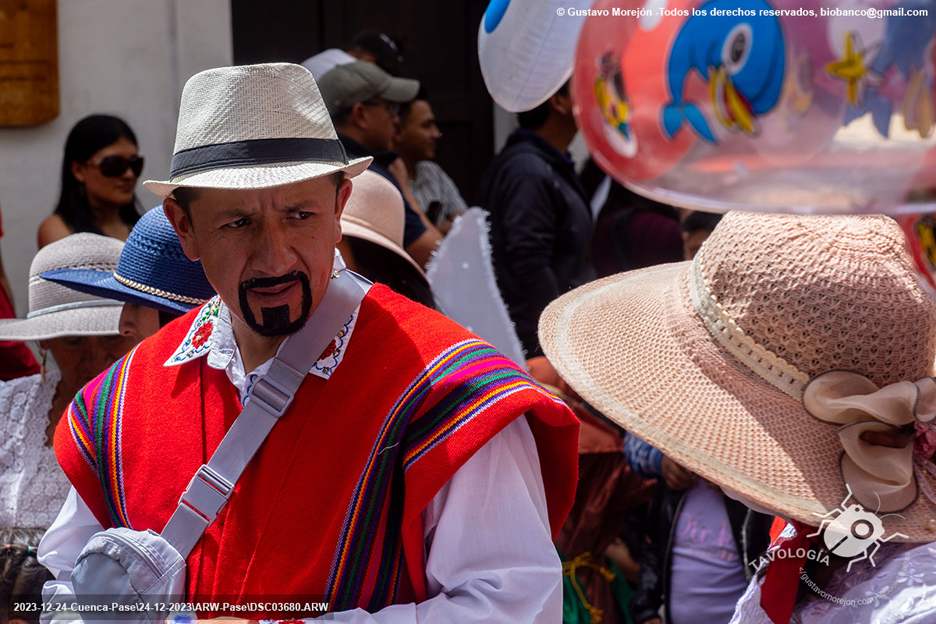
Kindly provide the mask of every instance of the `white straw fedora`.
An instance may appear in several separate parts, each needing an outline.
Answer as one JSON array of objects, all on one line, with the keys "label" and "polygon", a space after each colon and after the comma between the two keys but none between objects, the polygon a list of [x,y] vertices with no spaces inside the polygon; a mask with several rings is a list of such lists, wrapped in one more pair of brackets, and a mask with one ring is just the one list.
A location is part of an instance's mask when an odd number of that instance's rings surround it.
[{"label": "white straw fedora", "polygon": [[64,269],[93,270],[115,272],[124,243],[116,239],[89,233],[77,233],[49,244],[38,252],[31,263],[28,287],[28,313],[25,319],[0,319],[0,340],[42,340],[68,336],[119,335],[118,326],[123,303],[82,293],[40,277],[43,272]]},{"label": "white straw fedora", "polygon": [[394,253],[408,262],[425,281],[425,274],[423,270],[403,248],[403,242],[405,219],[404,206],[401,194],[390,182],[380,175],[371,171],[365,171],[354,181],[351,195],[340,218],[343,235],[359,238],[376,244]]},{"label": "white straw fedora", "polygon": [[350,160],[338,138],[315,80],[306,68],[287,62],[211,69],[196,74],[187,81],[182,93],[175,145],[168,181],[144,181],[145,188],[162,197],[168,197],[176,187],[238,189],[265,188],[307,180],[342,171],[352,178],[366,169],[372,159],[368,157]]},{"label": "white straw fedora", "polygon": [[936,382],[931,378],[936,357],[936,305],[917,283],[899,226],[887,217],[828,217],[728,213],[692,262],[665,265],[617,275],[584,286],[555,300],[542,314],[539,329],[544,352],[564,379],[595,408],[698,474],[788,517],[813,525],[847,499],[846,482],[866,510],[901,514],[887,517],[886,528],[916,542],[936,540],[936,468],[931,447],[918,456],[919,441],[894,449],[867,441],[865,431],[902,435],[911,442],[913,429],[930,430],[936,416]]}]

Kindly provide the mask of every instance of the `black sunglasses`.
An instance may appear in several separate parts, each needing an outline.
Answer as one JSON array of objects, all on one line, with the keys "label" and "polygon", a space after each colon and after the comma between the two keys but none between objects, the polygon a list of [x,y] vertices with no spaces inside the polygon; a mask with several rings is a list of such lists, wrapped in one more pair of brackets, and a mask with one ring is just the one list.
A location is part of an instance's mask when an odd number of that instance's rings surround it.
[{"label": "black sunglasses", "polygon": [[104,158],[99,161],[89,161],[90,163],[98,166],[102,175],[106,177],[120,177],[126,172],[129,167],[135,176],[140,176],[144,165],[144,158],[139,156],[134,156],[127,158],[120,156],[109,156]]}]

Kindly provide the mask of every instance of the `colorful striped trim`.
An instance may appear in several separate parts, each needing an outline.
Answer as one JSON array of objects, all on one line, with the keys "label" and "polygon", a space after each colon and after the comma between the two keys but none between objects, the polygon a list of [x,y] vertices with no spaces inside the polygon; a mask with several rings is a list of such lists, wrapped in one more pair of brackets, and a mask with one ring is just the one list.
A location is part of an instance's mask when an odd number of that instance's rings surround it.
[{"label": "colorful striped trim", "polygon": [[88,465],[97,475],[101,485],[104,501],[114,527],[131,527],[128,516],[123,481],[121,439],[124,398],[134,349],[84,388],[68,408],[67,415],[70,430],[79,452]]},{"label": "colorful striped trim", "polygon": [[377,582],[366,607],[372,613],[395,601],[404,567],[402,544],[403,481],[405,473],[421,458],[471,420],[511,394],[524,390],[533,390],[555,401],[560,401],[537,385],[513,363],[489,344],[476,340],[466,340],[451,347],[435,359],[406,390],[393,407],[383,424],[355,490],[340,534],[324,597],[336,611],[357,608],[378,537],[378,529],[386,507],[386,519],[377,567]]}]

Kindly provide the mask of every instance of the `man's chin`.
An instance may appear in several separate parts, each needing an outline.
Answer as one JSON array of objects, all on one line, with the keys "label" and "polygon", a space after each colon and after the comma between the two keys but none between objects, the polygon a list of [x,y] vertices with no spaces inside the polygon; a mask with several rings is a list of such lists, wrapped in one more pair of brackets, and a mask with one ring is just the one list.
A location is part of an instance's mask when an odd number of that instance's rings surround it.
[{"label": "man's chin", "polygon": [[247,327],[260,336],[273,338],[287,336],[300,330],[308,319],[312,306],[312,296],[308,279],[303,275],[296,281],[300,289],[290,288],[288,296],[286,290],[280,292],[284,296],[268,295],[259,295],[248,288],[241,288],[239,295],[239,306],[242,319]]}]

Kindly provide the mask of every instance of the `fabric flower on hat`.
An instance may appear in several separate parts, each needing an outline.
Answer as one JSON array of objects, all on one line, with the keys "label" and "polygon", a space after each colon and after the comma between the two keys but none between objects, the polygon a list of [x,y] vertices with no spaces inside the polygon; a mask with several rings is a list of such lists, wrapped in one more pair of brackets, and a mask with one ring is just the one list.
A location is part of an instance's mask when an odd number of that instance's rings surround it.
[{"label": "fabric flower on hat", "polygon": [[926,459],[932,458],[936,450],[936,431],[931,425],[914,422],[915,429],[914,450],[914,454],[922,457]]}]

